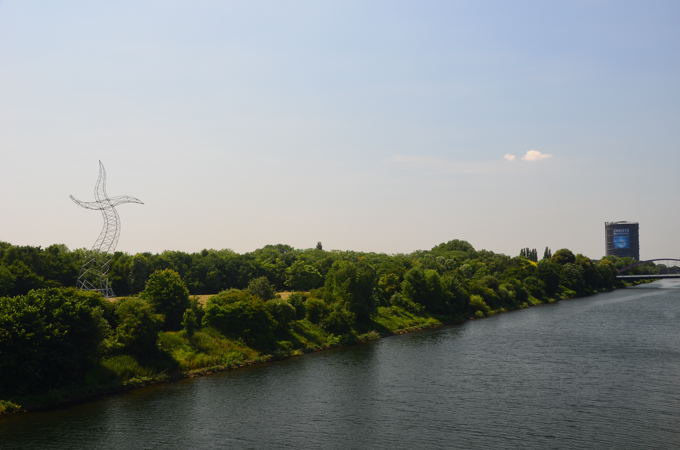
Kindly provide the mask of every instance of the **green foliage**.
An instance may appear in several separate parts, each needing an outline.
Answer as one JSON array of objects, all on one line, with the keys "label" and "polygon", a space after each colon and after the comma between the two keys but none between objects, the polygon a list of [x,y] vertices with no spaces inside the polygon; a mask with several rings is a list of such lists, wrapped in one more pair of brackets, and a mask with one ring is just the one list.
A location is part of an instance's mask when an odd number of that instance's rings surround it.
[{"label": "green foliage", "polygon": [[[626,258],[608,257],[596,262],[562,248],[552,255],[548,247],[539,263],[535,249],[523,249],[521,257],[510,257],[483,250],[476,251],[468,242],[453,240],[425,251],[396,255],[315,249],[297,250],[279,243],[241,255],[229,250],[203,250],[197,253],[174,252],[129,254],[114,253],[109,278],[119,295],[141,292],[140,298],[132,297],[110,303],[96,294],[66,289],[29,289],[74,284],[80,265],[89,253],[83,250],[69,251],[65,246],[21,247],[0,242],[0,294],[23,294],[14,298],[0,298],[0,392],[8,396],[60,387],[71,383],[140,384],[178,369],[189,371],[231,367],[270,357],[289,355],[375,337],[380,333],[398,332],[460,320],[467,317],[485,317],[496,313],[617,287],[616,270],[632,262]],[[187,286],[196,294],[220,293],[211,297],[204,309],[196,298],[189,298]],[[306,291],[292,293],[287,300],[275,297],[275,290],[286,288]],[[651,265],[636,269],[655,272],[664,268]]]},{"label": "green foliage", "polygon": [[288,329],[289,323],[295,320],[297,315],[295,307],[285,300],[279,299],[272,299],[265,302],[265,307],[269,313],[274,319],[278,325],[277,329],[279,334],[285,334]]},{"label": "green foliage", "polygon": [[8,401],[4,400],[0,400],[0,416],[2,416],[8,414],[17,413],[22,411],[22,407],[19,405],[15,403]]},{"label": "green foliage", "polygon": [[381,300],[385,303],[389,303],[389,299],[400,291],[401,284],[399,276],[396,273],[390,272],[381,275],[378,280],[378,290]]},{"label": "green foliage", "polygon": [[339,303],[335,303],[331,308],[328,314],[323,319],[321,324],[323,328],[332,333],[340,335],[351,333],[353,324],[356,322],[356,316],[349,310],[345,304]]},{"label": "green foliage", "polygon": [[15,291],[15,275],[10,269],[3,265],[0,265],[0,296],[7,296],[12,295]]},{"label": "green foliage", "polygon": [[152,368],[144,367],[132,355],[122,354],[104,358],[101,363],[102,367],[114,373],[118,379],[125,380],[136,378],[149,378],[154,375],[154,371]]},{"label": "green foliage", "polygon": [[545,287],[545,283],[536,276],[530,276],[525,278],[523,282],[525,288],[532,297],[539,298],[545,298],[546,291]]},{"label": "green foliage", "polygon": [[295,319],[303,319],[305,316],[305,301],[307,300],[307,296],[305,294],[298,292],[293,292],[288,299],[288,302],[294,307],[295,311]]},{"label": "green foliage", "polygon": [[552,252],[550,248],[546,246],[544,251],[543,258],[544,259],[551,259],[552,257]]},{"label": "green foliage", "polygon": [[436,246],[431,249],[431,253],[435,255],[449,256],[454,257],[471,257],[475,253],[475,249],[472,245],[465,241],[455,239],[457,240],[452,240],[445,243],[442,243]]},{"label": "green foliage", "polygon": [[209,328],[195,332],[191,337],[182,332],[160,332],[158,342],[161,350],[172,356],[182,370],[188,371],[204,369],[236,367],[260,359],[258,352],[233,339],[227,338],[216,330]]},{"label": "green foliage", "polygon": [[327,274],[325,285],[325,292],[328,299],[334,301],[343,302],[348,310],[356,315],[356,320],[362,322],[366,322],[370,319],[370,315],[375,311],[376,305],[374,293],[376,281],[376,274],[373,268],[364,262],[336,261]]},{"label": "green foliage", "polygon": [[413,312],[397,306],[390,307],[378,307],[374,319],[375,323],[392,333],[400,333],[415,329],[436,327],[442,324],[440,321],[426,314]]},{"label": "green foliage", "polygon": [[576,259],[575,255],[570,250],[566,249],[560,249],[555,252],[551,259],[551,261],[557,264],[563,265],[569,263],[575,263]]},{"label": "green foliage", "polygon": [[328,313],[329,309],[328,305],[321,299],[313,297],[311,297],[306,300],[304,304],[305,314],[305,318],[310,322],[315,324],[319,324]]},{"label": "green foliage", "polygon": [[156,339],[163,323],[163,317],[155,313],[150,303],[135,297],[129,297],[121,300],[116,303],[115,312],[117,323],[114,334],[114,342],[111,347],[113,351],[120,353],[128,353],[141,356],[156,352]]},{"label": "green foliage", "polygon": [[0,394],[15,394],[21,392],[38,391],[52,387],[75,382],[81,378],[85,371],[96,364],[101,344],[108,330],[108,325],[103,317],[102,296],[69,288],[53,288],[32,291],[22,296],[0,298]]},{"label": "green foliage", "polygon": [[528,248],[522,248],[520,252],[520,257],[536,262],[538,261],[537,250]]},{"label": "green foliage", "polygon": [[275,297],[275,290],[273,285],[269,281],[266,277],[259,277],[252,280],[248,283],[247,291],[251,294],[258,298],[262,300],[267,300],[271,299]]},{"label": "green foliage", "polygon": [[189,292],[184,282],[176,271],[169,269],[154,271],[147,281],[144,291],[139,295],[149,302],[157,313],[164,315],[163,330],[176,330],[180,329],[184,312],[189,306]]},{"label": "green foliage", "polygon": [[304,291],[317,288],[323,285],[323,277],[319,270],[313,265],[301,260],[296,260],[291,266],[286,269],[286,275],[285,286],[291,289]]},{"label": "green foliage", "polygon": [[425,308],[422,304],[414,302],[414,301],[400,293],[394,293],[390,299],[390,305],[395,307],[400,308],[414,314],[419,314],[423,312]]},{"label": "green foliage", "polygon": [[546,295],[550,297],[554,296],[558,292],[560,280],[560,275],[561,267],[557,264],[549,260],[544,259],[539,262],[537,269],[537,277],[543,284]]},{"label": "green foliage", "polygon": [[474,295],[474,294],[470,296],[470,306],[471,310],[476,317],[484,316],[489,315],[491,309],[480,295]]},{"label": "green foliage", "polygon": [[192,336],[199,327],[200,323],[193,309],[189,308],[184,312],[182,323],[182,327],[185,331],[188,336]]},{"label": "green foliage", "polygon": [[247,292],[237,295],[232,291],[228,291],[221,295],[212,296],[208,301],[205,309],[204,324],[215,328],[227,336],[244,339],[245,342],[257,348],[269,348],[273,343],[274,331],[278,325],[265,306],[263,301]]}]

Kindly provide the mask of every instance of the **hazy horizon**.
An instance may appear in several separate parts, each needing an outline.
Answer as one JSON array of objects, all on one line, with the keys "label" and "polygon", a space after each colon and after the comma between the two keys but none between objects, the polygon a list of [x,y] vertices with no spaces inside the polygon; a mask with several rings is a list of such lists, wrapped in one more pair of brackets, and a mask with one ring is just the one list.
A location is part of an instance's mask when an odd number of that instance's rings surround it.
[{"label": "hazy horizon", "polygon": [[135,2],[97,3],[70,1],[51,4],[0,0],[0,135],[1,240],[19,245],[65,244],[71,248],[90,248],[100,231],[101,215],[74,205],[69,196],[92,202],[98,159],[107,167],[109,194],[136,196],[146,204],[119,206],[122,228],[118,250],[132,252],[226,248],[242,253],[276,242],[309,249],[321,240],[325,249],[407,253],[454,239],[466,240],[477,248],[516,256],[522,248],[567,248],[596,259],[604,255],[604,221],[639,221],[641,258],[680,257],[678,194],[680,187],[680,2],[619,2],[383,1],[369,2]]}]

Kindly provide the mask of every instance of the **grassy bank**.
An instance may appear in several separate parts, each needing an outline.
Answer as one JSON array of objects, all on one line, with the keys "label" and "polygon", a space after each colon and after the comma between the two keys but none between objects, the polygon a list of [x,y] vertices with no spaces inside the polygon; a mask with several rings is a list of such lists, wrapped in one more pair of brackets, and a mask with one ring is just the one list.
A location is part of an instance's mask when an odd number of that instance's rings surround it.
[{"label": "grassy bank", "polygon": [[378,339],[384,336],[441,326],[443,321],[425,313],[415,314],[398,307],[379,307],[369,330],[355,331],[341,335],[330,333],[320,326],[306,319],[290,322],[286,339],[277,341],[275,347],[266,351],[256,349],[246,344],[241,340],[228,337],[213,328],[202,328],[189,335],[185,330],[160,332],[157,339],[158,352],[153,358],[122,354],[103,358],[98,367],[88,372],[83,382],[34,395],[18,397],[7,400],[0,400],[0,416],[61,406],[156,383],[171,381],[186,377],[198,376],[300,355],[344,345],[351,345]]},{"label": "grassy bank", "polygon": [[[0,400],[0,416],[62,406],[157,383],[172,381],[187,377],[199,376],[301,355],[344,345],[359,344],[391,335],[402,334],[464,321],[465,317],[436,317],[425,312],[414,312],[398,306],[380,306],[363,332],[354,331],[344,334],[331,334],[321,326],[306,319],[290,322],[286,339],[277,341],[275,347],[266,351],[258,350],[238,339],[231,338],[210,327],[202,328],[189,335],[186,330],[159,332],[157,343],[158,351],[153,358],[141,358],[131,354],[121,354],[103,358],[98,367],[89,372],[82,383],[51,390],[41,394],[14,398],[9,400]],[[520,305],[518,309],[574,298],[574,292],[564,291],[559,297],[543,301],[530,297],[528,301]],[[470,319],[489,317],[507,311],[506,308],[490,309],[483,304]],[[641,282],[633,282],[628,285],[637,285]]]}]

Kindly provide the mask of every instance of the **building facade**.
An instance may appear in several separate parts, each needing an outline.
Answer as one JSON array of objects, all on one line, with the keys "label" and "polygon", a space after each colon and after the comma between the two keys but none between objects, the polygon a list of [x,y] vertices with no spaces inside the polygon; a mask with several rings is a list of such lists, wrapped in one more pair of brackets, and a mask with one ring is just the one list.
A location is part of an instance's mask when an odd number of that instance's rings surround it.
[{"label": "building facade", "polygon": [[607,256],[613,255],[620,257],[631,257],[639,261],[639,223],[635,222],[619,221],[615,222],[605,222],[605,248]]}]

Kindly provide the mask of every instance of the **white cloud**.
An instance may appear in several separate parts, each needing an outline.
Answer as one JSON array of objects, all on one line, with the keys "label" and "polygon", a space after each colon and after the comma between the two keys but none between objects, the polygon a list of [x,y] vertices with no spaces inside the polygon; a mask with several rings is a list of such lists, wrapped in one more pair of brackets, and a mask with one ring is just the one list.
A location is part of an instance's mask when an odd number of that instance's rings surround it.
[{"label": "white cloud", "polygon": [[[508,172],[520,167],[513,164],[511,166],[501,160],[489,160],[483,161],[477,160],[459,161],[442,158],[438,158],[425,155],[411,155],[397,154],[390,158],[391,162],[405,167],[418,168],[445,172],[450,173],[475,174],[487,174]],[[527,151],[520,159],[524,161],[531,162],[539,161],[553,156],[533,149]],[[517,161],[520,158],[514,154],[506,153],[503,157],[504,161],[513,162]]]},{"label": "white cloud", "polygon": [[552,155],[550,154],[543,153],[537,150],[531,149],[526,152],[522,158],[525,161],[531,161],[529,162],[544,160],[552,157]]}]

